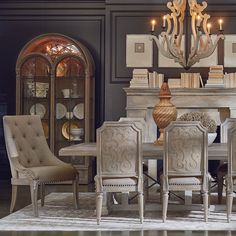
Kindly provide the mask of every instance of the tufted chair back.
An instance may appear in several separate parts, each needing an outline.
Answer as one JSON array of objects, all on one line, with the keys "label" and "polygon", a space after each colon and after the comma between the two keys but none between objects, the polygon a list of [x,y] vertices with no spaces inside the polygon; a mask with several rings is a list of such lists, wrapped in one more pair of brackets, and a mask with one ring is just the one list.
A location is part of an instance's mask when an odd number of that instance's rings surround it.
[{"label": "tufted chair back", "polygon": [[4,130],[7,150],[12,172],[13,177],[16,177],[16,173],[12,164],[12,159],[17,158],[18,162],[25,168],[41,166],[47,166],[54,165],[55,163],[54,157],[49,148],[45,138],[40,118],[39,116],[34,116],[30,115],[26,116],[22,115],[23,116],[6,116],[3,118],[4,126]]}]

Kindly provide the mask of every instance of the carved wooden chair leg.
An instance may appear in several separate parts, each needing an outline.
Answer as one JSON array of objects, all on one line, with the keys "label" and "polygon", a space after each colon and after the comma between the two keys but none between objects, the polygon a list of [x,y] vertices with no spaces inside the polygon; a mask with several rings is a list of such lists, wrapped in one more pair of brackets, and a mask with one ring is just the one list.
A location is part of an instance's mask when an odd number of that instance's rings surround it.
[{"label": "carved wooden chair leg", "polygon": [[14,210],[17,197],[17,187],[19,186],[15,185],[12,185],[12,192],[11,199],[10,212],[11,214]]},{"label": "carved wooden chair leg", "polygon": [[139,192],[138,194],[139,198],[138,196],[139,209],[140,221],[141,225],[143,222],[143,216],[144,212],[143,205],[143,200],[144,196],[143,198],[143,192]]},{"label": "carved wooden chair leg", "polygon": [[46,184],[42,183],[40,185],[40,193],[41,201],[41,205],[43,208],[45,201],[45,185]]},{"label": "carved wooden chair leg", "polygon": [[233,203],[233,191],[227,191],[227,221],[230,222],[231,220],[232,205]]},{"label": "carved wooden chair leg", "polygon": [[100,224],[101,218],[102,205],[103,197],[103,193],[101,192],[99,192],[97,193],[96,206],[97,222],[98,226]]},{"label": "carved wooden chair leg", "polygon": [[218,204],[221,204],[222,203],[222,199],[223,187],[224,180],[223,176],[218,176],[217,180],[218,182]]},{"label": "carved wooden chair leg", "polygon": [[167,221],[166,220],[167,214],[168,201],[169,195],[169,191],[165,191],[165,193],[163,190],[163,213],[162,211],[163,222]]},{"label": "carved wooden chair leg", "polygon": [[31,199],[33,208],[34,216],[37,217],[38,217],[38,206],[37,202],[38,192],[38,188],[39,184],[38,181],[32,181],[30,185]]},{"label": "carved wooden chair leg", "polygon": [[77,173],[76,178],[73,182],[72,184],[73,186],[73,195],[75,208],[78,209],[79,205],[78,192],[79,179],[79,175]]},{"label": "carved wooden chair leg", "polygon": [[208,205],[208,192],[207,191],[203,191],[203,196],[204,210],[204,218],[205,222],[208,222],[208,216],[209,212]]}]

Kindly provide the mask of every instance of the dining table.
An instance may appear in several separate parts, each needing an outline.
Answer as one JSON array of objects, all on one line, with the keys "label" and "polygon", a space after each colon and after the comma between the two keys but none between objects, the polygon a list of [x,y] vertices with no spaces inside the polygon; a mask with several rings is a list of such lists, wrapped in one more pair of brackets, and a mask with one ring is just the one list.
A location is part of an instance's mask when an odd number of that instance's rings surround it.
[{"label": "dining table", "polygon": [[[96,143],[94,142],[89,142],[87,143],[82,143],[69,146],[61,148],[59,151],[59,156],[65,156],[84,157],[96,157],[97,155],[97,150]],[[163,160],[163,146],[154,144],[155,143],[143,143],[142,145],[143,159],[146,160],[156,159],[157,160]],[[209,146],[208,147],[208,160],[219,160],[226,161],[227,159],[227,144],[225,143],[214,143]]]},{"label": "dining table", "polygon": [[[71,156],[74,158],[82,158],[80,157],[86,158],[97,157],[97,149],[96,142],[88,142],[86,143],[82,143],[76,144],[61,148],[59,151],[59,156],[62,158],[67,156]],[[152,143],[143,143],[142,148],[143,160],[163,160],[163,146]],[[216,160],[227,161],[227,143],[212,143],[208,148],[208,160]],[[187,209],[185,210],[191,209],[191,210],[195,209],[199,209],[199,207],[196,208],[192,203],[192,193],[185,192],[185,204],[179,207],[176,205],[172,206],[172,210]],[[110,211],[107,206],[108,206],[107,201],[107,196],[105,195],[103,199],[103,203],[102,214],[105,215]],[[146,209],[154,210],[161,210],[161,204],[157,205],[157,204],[154,205],[146,204]],[[123,199],[124,204],[123,205],[123,209],[128,210],[132,210],[133,208],[127,204],[127,200],[126,201]],[[114,205],[115,208],[122,210],[122,204],[120,206]]]}]

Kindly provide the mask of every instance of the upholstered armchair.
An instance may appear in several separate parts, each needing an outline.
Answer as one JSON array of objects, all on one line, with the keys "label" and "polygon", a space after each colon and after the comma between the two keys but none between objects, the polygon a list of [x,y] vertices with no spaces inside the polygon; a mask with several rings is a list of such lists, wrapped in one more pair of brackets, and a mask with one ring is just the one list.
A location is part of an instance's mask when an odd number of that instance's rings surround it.
[{"label": "upholstered armchair", "polygon": [[[218,168],[217,173],[218,192],[218,203],[221,204],[222,200],[222,196],[224,180],[227,173],[228,165],[227,167],[227,162],[221,162],[221,163]],[[227,118],[221,125],[220,133],[221,135],[221,143],[227,143],[228,139],[228,129],[232,128],[236,123],[236,118]]]},{"label": "upholstered armchair", "polygon": [[33,207],[34,215],[38,217],[38,206],[37,201],[38,191],[38,187],[41,186],[41,205],[44,206],[45,184],[52,183],[57,183],[63,181],[72,181],[73,184],[74,198],[76,209],[78,206],[78,175],[76,171],[72,166],[61,161],[53,155],[49,148],[45,138],[41,121],[39,116],[32,115],[21,115],[17,116],[4,116],[3,121],[5,140],[12,176],[11,180],[12,188],[12,196],[10,210],[11,214],[13,211],[15,206],[17,195],[17,187],[20,185],[30,185],[31,198]]},{"label": "upholstered armchair", "polygon": [[142,135],[141,130],[136,127],[134,123],[122,122],[105,122],[97,131],[97,148],[98,152],[97,159],[97,175],[95,176],[96,192],[96,201],[97,223],[100,225],[103,196],[104,193],[117,192],[126,193],[134,191],[138,192],[139,210],[141,224],[143,221],[143,195],[142,150]]},{"label": "upholstered armchair", "polygon": [[228,130],[228,172],[226,178],[226,186],[227,206],[227,219],[229,223],[230,221],[232,209],[233,199],[233,192],[234,188],[236,185],[236,124],[235,124],[230,128]]},{"label": "upholstered armchair", "polygon": [[207,131],[198,121],[191,122],[179,121],[174,121],[164,131],[164,151],[163,174],[161,177],[162,185],[163,209],[163,221],[166,221],[169,191],[183,191],[187,190],[192,191],[201,191],[203,195],[204,209],[204,217],[206,222],[208,219],[208,181],[207,148],[208,144]]}]

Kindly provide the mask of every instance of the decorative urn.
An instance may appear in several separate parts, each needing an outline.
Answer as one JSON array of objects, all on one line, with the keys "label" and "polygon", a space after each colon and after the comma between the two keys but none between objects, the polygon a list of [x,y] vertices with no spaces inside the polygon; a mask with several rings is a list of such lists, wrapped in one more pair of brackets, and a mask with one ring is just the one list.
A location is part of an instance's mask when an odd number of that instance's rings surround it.
[{"label": "decorative urn", "polygon": [[172,121],[176,120],[177,116],[177,110],[175,106],[170,102],[171,97],[171,93],[169,88],[168,83],[164,82],[161,87],[159,97],[160,100],[158,104],[154,107],[153,112],[153,118],[155,122],[158,127],[160,132],[160,136],[159,137],[154,143],[158,145],[163,145],[163,136],[164,128],[166,128],[170,123]]}]

